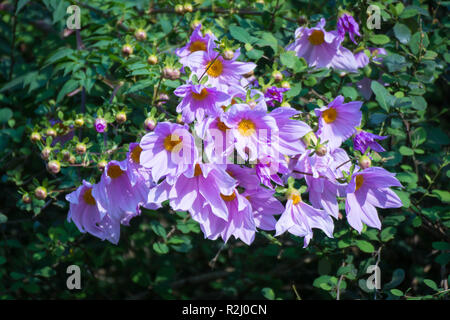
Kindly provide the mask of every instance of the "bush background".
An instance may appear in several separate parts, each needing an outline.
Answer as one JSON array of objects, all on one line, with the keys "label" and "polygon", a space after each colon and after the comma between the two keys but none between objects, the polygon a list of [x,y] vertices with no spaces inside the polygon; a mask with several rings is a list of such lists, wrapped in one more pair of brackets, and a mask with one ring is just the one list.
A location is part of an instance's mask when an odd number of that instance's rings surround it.
[{"label": "bush background", "polygon": [[[70,1],[50,0],[38,1],[8,0],[0,3],[0,299],[73,299],[77,298],[124,299],[224,299],[337,299],[398,299],[448,299],[449,228],[450,223],[448,98],[449,1],[372,1],[381,8],[381,30],[367,30],[367,1],[193,1],[194,13],[174,14],[175,2],[142,0],[134,1]],[[405,187],[398,192],[405,206],[395,210],[379,210],[383,231],[368,228],[360,235],[350,229],[345,220],[336,221],[335,238],[330,240],[318,231],[307,249],[302,248],[303,240],[286,234],[276,239],[268,233],[260,232],[251,247],[232,239],[225,247],[221,241],[204,240],[199,228],[185,213],[167,210],[146,211],[123,229],[118,247],[81,233],[66,221],[68,206],[63,197],[84,179],[98,180],[101,173],[95,166],[102,159],[123,159],[128,143],[138,141],[145,132],[142,123],[157,103],[159,93],[166,92],[171,99],[157,109],[156,116],[175,122],[177,100],[171,92],[186,79],[160,81],[161,67],[172,57],[173,49],[185,44],[195,20],[199,20],[219,37],[226,36],[242,48],[242,59],[257,62],[256,74],[268,82],[274,62],[292,73],[288,102],[294,107],[307,113],[339,94],[354,100],[362,98],[353,85],[365,76],[387,82],[363,106],[364,129],[391,136],[381,144],[388,150],[375,159],[378,164],[395,173]],[[314,25],[322,17],[327,18],[327,30],[334,29],[339,7],[352,12],[359,23],[363,37],[358,39],[362,47],[385,47],[389,53],[381,67],[372,64],[355,75],[341,77],[334,70],[308,70],[300,60],[282,50],[291,40],[299,23]],[[61,174],[49,174],[40,155],[43,145],[28,140],[32,130],[43,133],[52,125],[60,136],[74,131],[75,137],[62,147],[73,154],[76,138],[90,139],[86,158],[76,156],[76,166],[63,161]],[[82,29],[78,41],[75,33],[63,35],[67,17],[66,8],[72,4],[80,5]],[[82,269],[82,290],[66,290],[66,268],[74,263]],[[367,265],[380,265],[382,288],[376,292],[366,289]],[[110,121],[105,147],[103,135],[95,133],[91,122],[101,113]],[[32,196],[38,185],[46,185],[49,195],[44,201]],[[121,47],[128,42],[134,47],[134,55],[126,60],[121,54]],[[114,115],[121,110],[127,110],[128,121],[123,124],[114,123]],[[147,28],[147,41],[135,41],[134,29]],[[159,64],[148,66],[147,58],[152,52],[158,56]],[[74,120],[83,116],[86,124],[82,129],[73,128]],[[21,196],[27,193],[32,197],[32,204],[24,203]],[[347,40],[345,47],[357,48]],[[51,159],[62,155],[54,151]]]}]

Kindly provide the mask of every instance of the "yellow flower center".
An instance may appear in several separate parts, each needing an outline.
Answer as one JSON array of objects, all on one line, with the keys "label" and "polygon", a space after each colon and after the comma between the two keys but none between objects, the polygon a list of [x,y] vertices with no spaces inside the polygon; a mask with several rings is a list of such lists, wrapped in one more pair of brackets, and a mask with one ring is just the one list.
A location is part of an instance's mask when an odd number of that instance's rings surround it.
[{"label": "yellow flower center", "polygon": [[189,50],[192,54],[192,52],[201,51],[206,51],[206,43],[205,43],[201,41],[195,41],[191,43],[189,47]]},{"label": "yellow flower center", "polygon": [[192,97],[196,100],[200,101],[205,99],[207,97],[209,93],[207,89],[205,88],[203,88],[200,93],[198,93],[192,92]]},{"label": "yellow flower center", "polygon": [[164,146],[167,151],[171,152],[173,151],[176,146],[178,148],[174,151],[176,151],[180,149],[182,140],[181,139],[178,135],[174,134],[169,134],[164,140]]},{"label": "yellow flower center", "polygon": [[223,65],[219,58],[208,63],[207,68],[207,74],[212,77],[217,77],[221,75],[223,70]]},{"label": "yellow flower center", "polygon": [[324,32],[320,30],[313,30],[313,31],[309,37],[309,40],[312,45],[321,45],[324,41]]},{"label": "yellow flower center", "polygon": [[337,117],[337,112],[334,108],[330,108],[326,110],[322,113],[322,116],[325,122],[327,123],[331,123],[335,121]]},{"label": "yellow flower center", "polygon": [[293,201],[293,205],[295,205],[301,202],[302,201],[301,198],[300,193],[299,191],[294,189],[295,190],[288,191],[287,195],[287,199],[289,199]]},{"label": "yellow flower center", "polygon": [[125,171],[122,170],[119,165],[113,165],[109,167],[107,173],[109,177],[115,179],[121,176]]},{"label": "yellow flower center", "polygon": [[218,118],[217,121],[217,126],[220,131],[225,132],[229,129],[225,124],[225,123],[221,121]]},{"label": "yellow flower center", "polygon": [[226,195],[220,194],[221,198],[225,201],[229,202],[234,200],[236,197],[236,195],[234,191],[231,195]]},{"label": "yellow flower center", "polygon": [[195,166],[194,177],[196,177],[202,174],[202,170],[199,164],[196,164]]},{"label": "yellow flower center", "polygon": [[138,145],[132,150],[131,154],[131,158],[135,163],[140,164],[140,155],[142,151],[142,148]]},{"label": "yellow flower center", "polygon": [[357,175],[355,179],[356,186],[355,191],[356,191],[362,187],[364,180],[363,175]]},{"label": "yellow flower center", "polygon": [[256,127],[253,121],[246,119],[244,119],[240,121],[238,125],[238,130],[242,136],[248,137],[254,134],[256,130],[255,129]]},{"label": "yellow flower center", "polygon": [[94,205],[97,203],[92,195],[92,188],[90,188],[86,190],[83,195],[83,198],[86,204],[90,205]]}]

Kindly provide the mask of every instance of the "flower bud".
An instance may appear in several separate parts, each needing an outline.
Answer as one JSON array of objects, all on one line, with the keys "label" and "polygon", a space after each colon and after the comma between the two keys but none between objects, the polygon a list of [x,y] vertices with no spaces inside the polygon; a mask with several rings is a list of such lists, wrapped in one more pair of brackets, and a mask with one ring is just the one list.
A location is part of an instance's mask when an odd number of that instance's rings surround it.
[{"label": "flower bud", "polygon": [[185,3],[183,7],[184,12],[193,12],[193,8],[192,4],[188,3]]},{"label": "flower bud", "polygon": [[75,148],[77,154],[81,155],[85,153],[87,148],[85,144],[83,143],[78,143]]},{"label": "flower bud", "polygon": [[191,27],[194,29],[198,27],[201,23],[202,22],[198,20],[194,20],[191,24]]},{"label": "flower bud", "polygon": [[63,159],[66,161],[68,161],[71,155],[69,151],[68,150],[64,150],[62,151]]},{"label": "flower bud", "polygon": [[84,119],[82,118],[77,118],[75,121],[75,126],[78,127],[82,127],[84,124]]},{"label": "flower bud", "polygon": [[283,88],[290,89],[291,87],[289,82],[288,81],[284,81],[281,83],[281,87]]},{"label": "flower bud", "polygon": [[179,69],[172,69],[170,73],[169,74],[169,79],[174,80],[178,79],[179,78],[181,74]]},{"label": "flower bud", "polygon": [[372,162],[370,158],[368,156],[364,155],[359,158],[359,164],[362,169],[366,169],[370,167],[371,167]]},{"label": "flower bud", "polygon": [[177,14],[182,14],[184,13],[184,9],[183,5],[179,4],[177,4],[174,9]]},{"label": "flower bud", "polygon": [[122,50],[122,54],[126,57],[131,56],[129,55],[133,54],[133,49],[131,45],[127,44],[125,44],[124,46],[123,44]]},{"label": "flower bud", "polygon": [[325,156],[327,154],[327,150],[326,146],[322,145],[319,145],[315,150],[317,155],[321,157]]},{"label": "flower bud", "polygon": [[118,112],[120,113],[117,113],[115,118],[117,123],[121,124],[125,122],[126,122],[127,118],[127,117],[126,113],[122,112]]},{"label": "flower bud", "polygon": [[158,59],[157,56],[153,55],[150,55],[147,60],[148,63],[152,65],[154,65],[158,63]]},{"label": "flower bud", "polygon": [[51,149],[48,147],[46,147],[42,149],[41,153],[41,157],[43,160],[47,160],[49,157],[51,153]]},{"label": "flower bud", "polygon": [[107,126],[107,123],[105,119],[101,118],[97,118],[95,121],[94,126],[96,130],[98,133],[102,133],[106,130]]},{"label": "flower bud", "polygon": [[146,119],[144,123],[145,127],[145,129],[149,131],[153,131],[156,126],[156,122],[152,117],[151,119],[150,117]]},{"label": "flower bud", "polygon": [[35,189],[35,194],[36,198],[40,200],[44,200],[47,196],[47,192],[46,188],[45,188],[41,186],[40,186]]},{"label": "flower bud", "polygon": [[97,163],[97,168],[101,171],[103,171],[106,166],[107,166],[108,162],[106,160],[102,160]]},{"label": "flower bud", "polygon": [[306,134],[306,135],[302,137],[302,140],[305,144],[308,147],[312,145],[316,145],[318,140],[317,141],[317,137],[313,131],[310,132]]},{"label": "flower bud", "polygon": [[275,81],[276,82],[280,82],[283,78],[283,77],[282,73],[278,71],[274,71],[273,73],[272,71],[272,77]]},{"label": "flower bud", "polygon": [[75,164],[76,163],[76,159],[74,155],[70,155],[68,162],[71,164]]},{"label": "flower bud", "polygon": [[232,60],[234,57],[234,52],[232,50],[228,49],[224,51],[223,55],[224,59],[228,60]]},{"label": "flower bud", "polygon": [[185,123],[182,121],[182,115],[180,114],[179,113],[176,119],[176,123],[181,124]]},{"label": "flower bud", "polygon": [[54,138],[58,135],[57,134],[56,130],[55,130],[52,128],[48,128],[46,131],[46,136],[50,136]]},{"label": "flower bud", "polygon": [[135,33],[135,38],[139,41],[141,41],[146,40],[147,36],[146,31],[142,29],[137,29]]},{"label": "flower bud", "polygon": [[55,160],[51,160],[47,165],[47,169],[50,173],[55,174],[59,173],[61,168],[60,165],[59,161]]},{"label": "flower bud", "polygon": [[173,71],[173,68],[167,66],[163,68],[162,74],[163,78],[168,79],[170,79],[170,77]]},{"label": "flower bud", "polygon": [[33,131],[35,132],[32,132],[30,136],[30,140],[34,143],[41,140],[41,136],[39,132]]},{"label": "flower bud", "polygon": [[25,204],[27,204],[31,203],[31,198],[29,194],[28,193],[25,193],[24,195],[23,193],[22,200]]},{"label": "flower bud", "polygon": [[279,105],[282,107],[291,107],[291,105],[286,101],[283,102]]}]

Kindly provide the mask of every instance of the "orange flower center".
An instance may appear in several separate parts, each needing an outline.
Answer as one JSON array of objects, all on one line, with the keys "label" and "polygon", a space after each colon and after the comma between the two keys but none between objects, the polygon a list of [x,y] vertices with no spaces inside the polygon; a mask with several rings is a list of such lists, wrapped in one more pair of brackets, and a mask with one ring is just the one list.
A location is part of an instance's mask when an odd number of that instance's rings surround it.
[{"label": "orange flower center", "polygon": [[167,151],[172,152],[178,145],[178,147],[175,151],[179,150],[179,147],[181,147],[181,143],[182,141],[180,137],[178,135],[174,134],[169,134],[164,140],[164,146]]},{"label": "orange flower center", "polygon": [[202,170],[200,165],[198,164],[195,165],[194,177],[196,177],[202,174]]},{"label": "orange flower center", "polygon": [[324,41],[324,32],[320,30],[313,30],[313,31],[309,37],[309,40],[312,45],[321,45]]},{"label": "orange flower center", "polygon": [[125,171],[122,170],[119,165],[113,165],[109,167],[107,173],[109,177],[115,179],[121,176]]},{"label": "orange flower center", "polygon": [[142,148],[138,145],[132,150],[131,154],[131,158],[135,163],[140,164],[140,155],[142,151]]},{"label": "orange flower center", "polygon": [[355,179],[356,186],[355,191],[361,188],[363,184],[364,180],[363,175],[357,175]]},{"label": "orange flower center", "polygon": [[331,123],[335,121],[337,117],[337,112],[334,108],[330,108],[326,110],[322,113],[322,116],[325,122],[327,123]]},{"label": "orange flower center", "polygon": [[221,75],[223,70],[223,65],[221,61],[217,59],[208,63],[207,68],[207,74],[212,77],[217,77]]},{"label": "orange flower center", "polygon": [[92,195],[92,188],[90,188],[86,190],[83,195],[83,198],[86,204],[90,205],[94,205],[97,203]]},{"label": "orange flower center", "polygon": [[200,93],[198,93],[192,92],[192,97],[196,100],[201,101],[205,99],[208,95],[209,93],[207,89],[205,88],[203,88]]},{"label": "orange flower center", "polygon": [[248,137],[254,134],[256,130],[255,129],[256,127],[253,121],[246,119],[244,119],[240,121],[238,125],[238,130],[242,136]]},{"label": "orange flower center", "polygon": [[218,118],[217,121],[217,126],[220,131],[225,132],[229,129],[225,124],[225,123],[221,121]]},{"label": "orange flower center", "polygon": [[189,50],[192,54],[192,52],[201,51],[206,51],[206,43],[205,43],[201,41],[195,41],[191,43],[189,47]]},{"label": "orange flower center", "polygon": [[226,195],[220,194],[221,198],[225,201],[229,202],[234,200],[236,197],[236,195],[234,191],[231,195]]}]

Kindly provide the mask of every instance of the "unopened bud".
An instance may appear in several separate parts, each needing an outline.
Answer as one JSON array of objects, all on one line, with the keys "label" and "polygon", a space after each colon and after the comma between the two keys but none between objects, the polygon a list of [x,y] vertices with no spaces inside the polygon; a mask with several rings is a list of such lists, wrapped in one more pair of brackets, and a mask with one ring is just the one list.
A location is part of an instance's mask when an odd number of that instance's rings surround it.
[{"label": "unopened bud", "polygon": [[145,129],[149,131],[153,131],[156,126],[156,121],[152,118],[147,118],[144,123],[145,125]]},{"label": "unopened bud", "polygon": [[84,119],[82,118],[77,118],[75,121],[75,126],[78,127],[82,127],[84,124]]},{"label": "unopened bud", "polygon": [[280,82],[283,78],[283,77],[282,73],[278,71],[274,71],[273,73],[272,71],[272,76],[275,81],[276,82]]},{"label": "unopened bud", "polygon": [[185,3],[183,7],[184,12],[193,12],[193,8],[192,4],[188,3]]},{"label": "unopened bud", "polygon": [[306,135],[302,137],[302,140],[305,144],[308,147],[312,145],[316,145],[317,143],[317,138],[316,134],[312,131],[306,134]]},{"label": "unopened bud", "polygon": [[284,81],[281,83],[281,87],[283,88],[290,89],[291,87],[289,82],[288,81]]},{"label": "unopened bud", "polygon": [[51,149],[48,147],[46,147],[42,149],[41,153],[41,157],[43,160],[47,160],[49,157],[51,153]]},{"label": "unopened bud", "polygon": [[141,41],[146,40],[147,36],[146,31],[142,29],[138,29],[137,31],[136,29],[135,36],[138,41]]},{"label": "unopened bud", "polygon": [[107,166],[108,162],[105,160],[101,160],[101,161],[97,163],[97,166],[100,171],[103,171],[106,166]]},{"label": "unopened bud", "polygon": [[25,204],[27,204],[31,203],[31,198],[29,194],[28,193],[25,193],[24,195],[23,193],[22,200]]},{"label": "unopened bud", "polygon": [[233,59],[234,57],[234,52],[232,50],[228,49],[224,51],[223,55],[224,59],[229,60]]},{"label": "unopened bud", "polygon": [[322,145],[318,146],[315,150],[317,155],[321,157],[325,156],[327,154],[327,150],[326,146]]},{"label": "unopened bud", "polygon": [[74,155],[70,155],[68,162],[71,164],[75,164],[76,163],[76,159]]},{"label": "unopened bud", "polygon": [[115,118],[118,123],[121,124],[125,122],[126,122],[127,118],[127,117],[126,113],[122,112],[118,112],[120,113],[117,113]]},{"label": "unopened bud", "polygon": [[148,63],[152,65],[154,65],[158,63],[158,59],[157,56],[153,55],[150,55],[147,60]]},{"label": "unopened bud", "polygon": [[131,55],[133,53],[133,49],[130,44],[125,44],[124,46],[123,44],[122,50],[122,54],[127,57]]},{"label": "unopened bud", "polygon": [[174,9],[177,14],[182,14],[184,13],[184,9],[183,5],[179,4],[177,4]]},{"label": "unopened bud", "polygon": [[55,131],[53,128],[52,128],[48,128],[46,131],[46,135],[49,136],[53,137],[54,139],[57,135],[56,129]]},{"label": "unopened bud", "polygon": [[63,159],[66,161],[68,161],[71,155],[69,151],[68,150],[64,150],[62,151]]},{"label": "unopened bud", "polygon": [[35,189],[35,194],[36,198],[40,200],[44,200],[47,196],[47,192],[46,188],[45,188],[41,186],[40,186]]},{"label": "unopened bud", "polygon": [[30,139],[33,143],[41,140],[41,136],[39,132],[32,132],[30,136]]},{"label": "unopened bud", "polygon": [[78,143],[75,148],[76,152],[76,153],[81,155],[85,153],[87,148],[85,144],[83,143]]},{"label": "unopened bud", "polygon": [[59,173],[61,168],[60,165],[59,161],[55,160],[52,160],[47,164],[47,168],[50,173],[55,174]]},{"label": "unopened bud", "polygon": [[371,167],[372,162],[370,158],[368,156],[364,155],[360,157],[359,160],[360,167],[363,169],[367,169],[367,168]]}]

